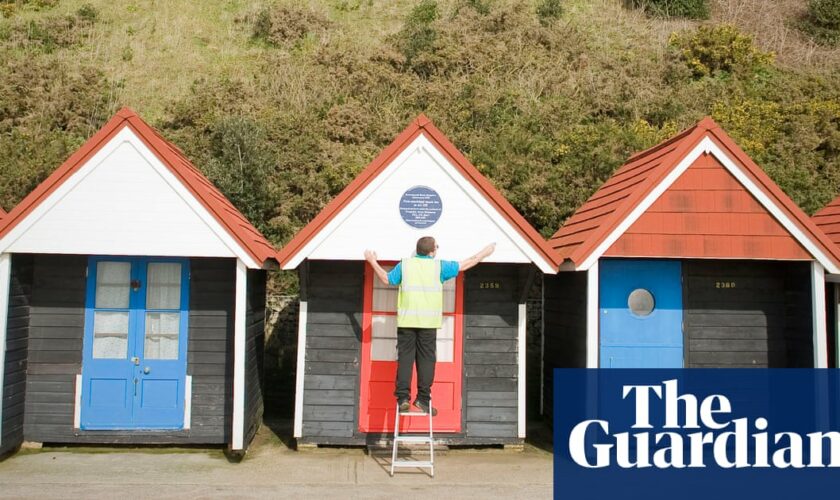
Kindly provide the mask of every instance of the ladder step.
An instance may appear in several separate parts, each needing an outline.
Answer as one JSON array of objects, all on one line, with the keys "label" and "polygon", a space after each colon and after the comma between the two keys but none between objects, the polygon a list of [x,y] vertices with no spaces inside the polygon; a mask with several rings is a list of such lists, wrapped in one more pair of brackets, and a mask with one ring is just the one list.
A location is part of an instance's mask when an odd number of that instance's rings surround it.
[{"label": "ladder step", "polygon": [[411,412],[400,412],[399,415],[402,416],[428,416],[427,412],[416,412],[409,411]]},{"label": "ladder step", "polygon": [[402,435],[400,436],[396,436],[394,439],[399,442],[405,442],[426,443],[430,443],[434,440],[428,436],[408,436]]},{"label": "ladder step", "polygon": [[393,462],[392,466],[397,467],[433,467],[433,463],[429,461],[398,461]]}]

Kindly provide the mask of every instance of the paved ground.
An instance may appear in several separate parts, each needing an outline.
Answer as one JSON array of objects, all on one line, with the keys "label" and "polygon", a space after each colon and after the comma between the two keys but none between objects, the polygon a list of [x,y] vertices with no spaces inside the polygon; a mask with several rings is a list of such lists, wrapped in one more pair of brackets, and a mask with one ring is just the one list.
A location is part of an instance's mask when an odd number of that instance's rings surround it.
[{"label": "paved ground", "polygon": [[231,463],[220,450],[152,448],[45,448],[37,450],[24,450],[0,463],[0,497],[5,498],[243,498],[271,498],[290,495],[294,498],[459,498],[550,498],[552,490],[552,458],[550,452],[528,445],[523,453],[496,449],[466,449],[452,450],[437,457],[436,477],[432,478],[422,471],[409,469],[393,478],[389,477],[386,467],[391,457],[371,456],[358,449],[322,449],[300,452],[292,451],[265,426],[247,456],[241,463]]}]

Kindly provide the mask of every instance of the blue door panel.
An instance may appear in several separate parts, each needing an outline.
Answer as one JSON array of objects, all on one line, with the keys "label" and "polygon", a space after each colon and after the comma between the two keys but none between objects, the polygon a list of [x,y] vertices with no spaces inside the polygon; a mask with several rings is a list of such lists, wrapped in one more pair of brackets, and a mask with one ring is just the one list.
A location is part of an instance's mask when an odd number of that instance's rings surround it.
[{"label": "blue door panel", "polygon": [[[107,257],[91,257],[89,262],[84,337],[81,406],[81,429],[183,429],[184,421],[188,303],[189,299],[189,263],[187,259],[170,259]],[[180,309],[166,310],[147,310],[147,270],[150,263],[180,263]],[[130,288],[127,308],[106,308],[96,301],[98,267],[102,262],[130,263]],[[156,359],[156,355],[145,356],[146,313],[156,314],[162,312],[172,315],[178,320],[177,358],[173,352],[171,359]],[[94,326],[96,313],[127,315],[128,333],[124,346],[108,352],[108,359],[100,352],[94,356]],[[118,290],[123,285],[114,285]]]},{"label": "blue door panel", "polygon": [[[673,260],[602,259],[600,263],[599,304],[600,366],[618,368],[683,368],[682,299],[681,262]],[[643,290],[649,292],[653,299],[653,309],[648,313],[636,314],[629,308],[628,299],[634,290]]]}]

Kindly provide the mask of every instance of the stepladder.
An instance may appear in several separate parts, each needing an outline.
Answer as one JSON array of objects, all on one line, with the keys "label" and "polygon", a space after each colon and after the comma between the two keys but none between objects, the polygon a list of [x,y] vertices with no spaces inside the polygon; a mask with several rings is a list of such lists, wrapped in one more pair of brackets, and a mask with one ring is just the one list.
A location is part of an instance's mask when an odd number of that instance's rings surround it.
[{"label": "stepladder", "polygon": [[[400,412],[399,407],[399,402],[396,406],[394,432],[392,447],[392,457],[390,471],[390,476],[394,476],[395,468],[425,468],[429,469],[431,477],[434,477],[434,444],[433,421],[432,412],[413,411],[405,412]],[[429,447],[429,456],[428,460],[418,460],[399,458],[399,443],[409,443],[420,444],[427,443]],[[401,425],[404,417],[421,417],[428,416],[428,436],[425,431],[419,432],[405,432],[401,431]],[[428,408],[432,408],[432,404],[430,400]]]}]

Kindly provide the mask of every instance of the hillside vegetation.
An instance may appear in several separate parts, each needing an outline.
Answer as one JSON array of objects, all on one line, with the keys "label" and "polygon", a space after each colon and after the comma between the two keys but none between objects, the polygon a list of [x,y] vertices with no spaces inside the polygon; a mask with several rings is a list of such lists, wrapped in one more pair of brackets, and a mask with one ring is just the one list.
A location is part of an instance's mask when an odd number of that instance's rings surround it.
[{"label": "hillside vegetation", "polygon": [[264,2],[239,0],[29,1],[0,0],[10,5],[0,23],[0,202],[8,210],[123,105],[130,105],[186,152],[275,243],[282,245],[419,113],[424,111],[544,236],[550,235],[632,152],[643,149],[710,114],[809,213],[840,192],[840,50],[800,29],[808,14],[808,0],[710,0],[704,21],[667,17],[624,0],[421,0],[325,0]]}]

